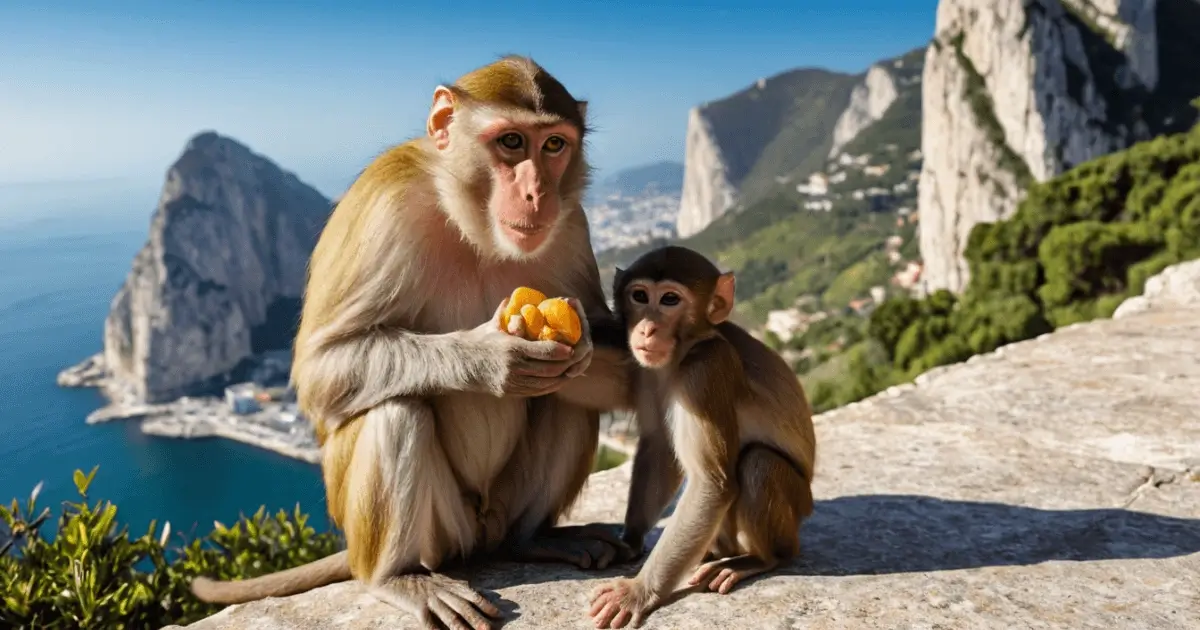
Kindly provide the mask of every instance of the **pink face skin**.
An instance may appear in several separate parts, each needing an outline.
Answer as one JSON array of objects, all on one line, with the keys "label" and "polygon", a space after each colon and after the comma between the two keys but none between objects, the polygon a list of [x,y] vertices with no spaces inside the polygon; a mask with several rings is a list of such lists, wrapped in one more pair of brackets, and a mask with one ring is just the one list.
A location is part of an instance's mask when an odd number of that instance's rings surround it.
[{"label": "pink face skin", "polygon": [[654,369],[668,365],[672,360],[676,344],[676,334],[692,302],[691,291],[677,283],[666,281],[662,282],[634,281],[626,289],[627,310],[630,321],[636,322],[630,330],[629,335],[630,346],[636,360],[644,367]]},{"label": "pink face skin", "polygon": [[547,239],[560,214],[559,183],[571,160],[578,143],[579,133],[571,124],[535,125],[500,119],[488,124],[477,138],[493,156],[494,170],[494,185],[489,204],[489,211],[499,232],[523,253],[530,254],[536,251]]}]

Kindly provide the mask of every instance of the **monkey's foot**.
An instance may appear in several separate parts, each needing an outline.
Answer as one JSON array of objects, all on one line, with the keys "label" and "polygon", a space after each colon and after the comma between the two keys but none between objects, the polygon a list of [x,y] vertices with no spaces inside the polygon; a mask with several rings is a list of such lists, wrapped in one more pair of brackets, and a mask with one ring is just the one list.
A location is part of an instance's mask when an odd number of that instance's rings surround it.
[{"label": "monkey's foot", "polygon": [[552,528],[529,541],[514,543],[509,550],[509,556],[516,561],[535,562],[564,562],[576,565],[583,569],[591,568],[604,569],[617,558],[618,562],[633,556],[633,551],[614,533],[609,531],[601,525],[576,526]]},{"label": "monkey's foot", "polygon": [[638,580],[624,578],[615,580],[598,587],[592,594],[592,600],[589,614],[593,619],[596,628],[623,628],[629,621],[634,628],[640,627],[645,618],[658,604],[658,598],[646,590]]},{"label": "monkey's foot", "polygon": [[[370,592],[382,601],[415,615],[423,627],[433,629],[444,627],[454,630],[492,630],[496,625],[487,618],[500,619],[501,611],[479,593],[464,583],[436,573],[432,574],[415,574],[396,576],[370,588]],[[439,620],[444,626],[438,626]]]},{"label": "monkey's foot", "polygon": [[779,562],[774,559],[764,559],[749,555],[740,555],[703,563],[695,572],[689,581],[689,585],[696,586],[707,580],[709,590],[727,594],[738,582],[773,569]]}]

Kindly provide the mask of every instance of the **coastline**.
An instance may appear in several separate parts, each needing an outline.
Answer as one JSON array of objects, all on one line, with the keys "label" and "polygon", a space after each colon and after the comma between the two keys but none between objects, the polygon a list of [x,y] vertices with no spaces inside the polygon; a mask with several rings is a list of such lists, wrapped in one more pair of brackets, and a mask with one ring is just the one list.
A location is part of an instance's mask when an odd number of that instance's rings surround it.
[{"label": "coastline", "polygon": [[109,400],[108,404],[88,414],[85,423],[92,424],[121,420],[138,421],[143,434],[158,437],[180,439],[224,438],[237,441],[311,464],[320,464],[320,453],[313,431],[306,421],[286,412],[282,404],[264,404],[258,412],[235,415],[224,399],[213,397],[184,397],[170,403],[148,404],[140,402],[130,389],[109,376],[102,353],[97,353],[60,372],[56,380],[59,386],[73,388],[96,388]]},{"label": "coastline", "polygon": [[[109,400],[108,404],[88,414],[85,423],[92,424],[121,420],[138,421],[143,434],[162,438],[179,439],[223,438],[240,442],[308,463],[320,465],[320,453],[312,426],[280,403],[263,403],[260,409],[251,413],[234,413],[227,401],[216,397],[184,397],[168,403],[147,404],[139,401],[131,389],[109,376],[102,354],[95,354],[59,373],[56,381],[61,387],[96,388]],[[636,431],[632,430],[632,417],[604,413],[601,417],[599,446],[629,459],[636,448]]]}]

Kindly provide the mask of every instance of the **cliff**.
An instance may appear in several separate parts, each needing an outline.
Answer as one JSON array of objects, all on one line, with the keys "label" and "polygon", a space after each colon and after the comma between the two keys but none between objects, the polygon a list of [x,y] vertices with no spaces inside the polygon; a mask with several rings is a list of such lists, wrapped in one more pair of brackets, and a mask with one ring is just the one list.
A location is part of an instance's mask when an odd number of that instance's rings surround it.
[{"label": "cliff", "polygon": [[[743,584],[726,596],[692,593],[650,616],[643,628],[867,628],[892,627],[1001,628],[1200,628],[1200,448],[1193,417],[1200,400],[1200,263],[1173,266],[1149,283],[1143,305],[1127,316],[1076,325],[952,366],[935,369],[909,384],[816,417],[819,446],[815,512],[802,528],[803,557],[778,571]],[[506,611],[506,628],[585,628],[588,593],[608,577],[633,573],[635,566],[588,573],[555,565],[501,564],[484,565],[468,577]],[[234,606],[189,627],[203,630],[252,627],[301,628],[417,627],[413,619],[367,597],[358,584],[346,582],[292,597]],[[620,520],[630,472],[629,464],[593,475],[573,521]]]},{"label": "cliff", "polygon": [[308,258],[331,207],[331,202],[310,186],[234,140],[208,131],[191,138],[178,160],[169,168],[147,241],[136,256],[127,279],[114,298],[104,328],[103,366],[108,372],[110,392],[147,402],[159,402],[211,389],[242,369],[253,355],[266,350],[288,348],[297,322]]},{"label": "cliff", "polygon": [[920,246],[924,262],[923,289],[961,291],[969,279],[962,253],[972,226],[981,223],[1010,217],[1031,181],[1043,181],[1082,163],[1159,134],[1187,130],[1197,115],[1187,102],[1200,94],[1200,77],[1193,70],[1200,57],[1200,3],[1191,0],[942,0],[938,6],[934,44],[928,48],[924,73],[922,147],[925,158],[919,184]]},{"label": "cliff", "polygon": [[682,239],[693,235],[742,201],[771,190],[781,180],[806,175],[820,167],[831,146],[833,130],[849,102],[852,90],[862,77],[816,69],[798,69],[758,81],[753,85],[728,97],[693,108],[688,115],[683,183],[677,232]]}]

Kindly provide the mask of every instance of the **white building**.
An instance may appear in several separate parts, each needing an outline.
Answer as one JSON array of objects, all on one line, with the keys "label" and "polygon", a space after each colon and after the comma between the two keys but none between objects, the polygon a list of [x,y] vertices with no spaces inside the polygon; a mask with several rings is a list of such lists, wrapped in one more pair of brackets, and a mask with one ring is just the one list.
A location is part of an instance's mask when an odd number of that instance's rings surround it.
[{"label": "white building", "polygon": [[241,415],[255,413],[261,410],[261,406],[256,398],[257,389],[254,383],[239,383],[225,388],[225,397],[232,413]]},{"label": "white building", "polygon": [[794,308],[790,309],[775,310],[768,312],[767,322],[765,327],[785,342],[791,340],[799,329],[803,326],[805,319],[803,314],[798,310]]}]

